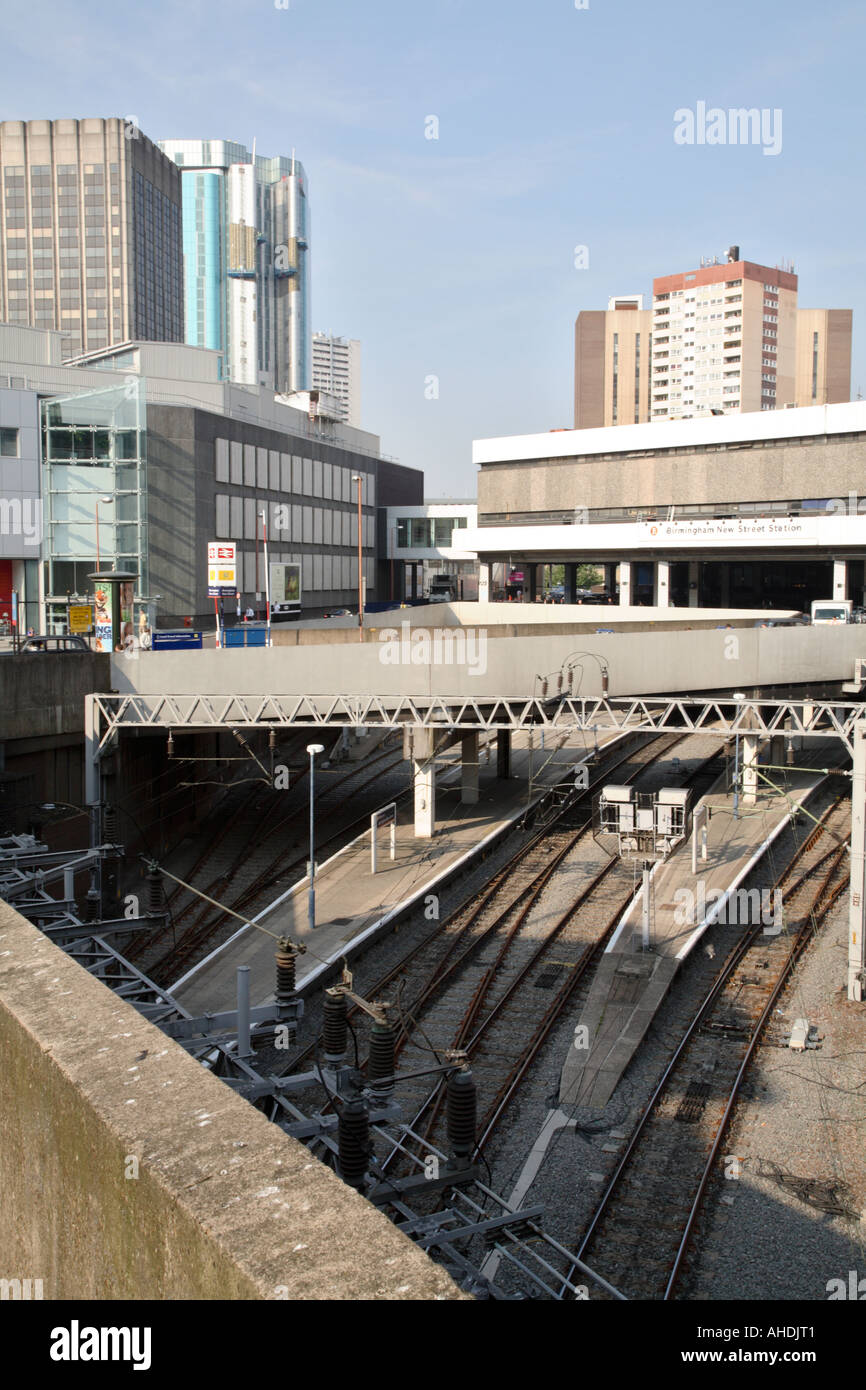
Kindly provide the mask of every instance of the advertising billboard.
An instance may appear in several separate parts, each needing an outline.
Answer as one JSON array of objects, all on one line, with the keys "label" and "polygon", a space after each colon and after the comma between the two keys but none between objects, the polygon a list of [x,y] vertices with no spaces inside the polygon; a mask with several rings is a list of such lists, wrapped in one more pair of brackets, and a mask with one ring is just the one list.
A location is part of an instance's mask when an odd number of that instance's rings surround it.
[{"label": "advertising billboard", "polygon": [[271,607],[273,614],[299,612],[301,600],[301,568],[299,563],[282,563],[272,562],[269,567]]}]

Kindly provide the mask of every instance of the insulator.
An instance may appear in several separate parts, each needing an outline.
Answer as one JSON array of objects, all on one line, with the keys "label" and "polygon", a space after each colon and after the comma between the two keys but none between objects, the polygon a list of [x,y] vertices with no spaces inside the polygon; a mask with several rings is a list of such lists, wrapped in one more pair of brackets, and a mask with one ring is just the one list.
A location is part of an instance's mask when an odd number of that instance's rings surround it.
[{"label": "insulator", "polygon": [[92,888],[87,891],[85,906],[85,917],[88,922],[94,922],[98,920],[100,916],[100,896],[98,890]]},{"label": "insulator", "polygon": [[174,742],[172,733],[169,732],[167,743],[167,755],[169,758],[173,757],[174,751]]},{"label": "insulator", "polygon": [[286,1004],[294,1000],[296,988],[296,953],[287,949],[280,947],[275,954],[277,983],[275,996],[277,1004]]},{"label": "insulator", "polygon": [[546,698],[548,690],[548,682],[547,677],[543,677],[541,681],[541,697],[542,699]]},{"label": "insulator", "polygon": [[276,748],[276,731],[272,728],[269,732],[269,750],[273,752]]},{"label": "insulator", "polygon": [[159,915],[163,910],[164,900],[162,876],[157,870],[153,869],[147,873],[147,898],[149,915]]},{"label": "insulator", "polygon": [[379,1083],[393,1077],[395,1066],[396,1029],[393,1024],[374,1022],[371,1030],[368,1066],[368,1077],[372,1090],[377,1094],[382,1096],[390,1094],[394,1090],[393,1081],[385,1085]]},{"label": "insulator", "polygon": [[348,1100],[341,1106],[338,1118],[338,1172],[344,1182],[358,1190],[362,1187],[366,1175],[370,1151],[369,1114],[366,1101],[360,1098]]},{"label": "insulator", "polygon": [[117,839],[117,820],[115,808],[111,806],[105,806],[103,814],[103,839],[106,844],[115,844]]},{"label": "insulator", "polygon": [[325,994],[323,1028],[324,1054],[325,1060],[330,1063],[339,1063],[344,1057],[347,1046],[347,1001],[345,993],[341,990],[327,990]]},{"label": "insulator", "polygon": [[473,1074],[468,1067],[450,1074],[446,1090],[447,1112],[447,1133],[450,1152],[453,1158],[470,1161],[475,1146],[477,1091]]}]

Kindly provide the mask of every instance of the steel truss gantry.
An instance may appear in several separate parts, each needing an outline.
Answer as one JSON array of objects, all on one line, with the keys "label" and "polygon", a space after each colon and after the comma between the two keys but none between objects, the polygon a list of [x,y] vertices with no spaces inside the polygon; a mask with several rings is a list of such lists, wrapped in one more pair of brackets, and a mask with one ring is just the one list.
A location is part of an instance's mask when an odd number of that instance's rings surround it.
[{"label": "steel truss gantry", "polygon": [[676,697],[563,697],[519,699],[361,695],[135,694],[97,694],[86,697],[88,733],[100,750],[119,731],[132,731],[299,727],[461,728],[469,731],[539,729],[566,732],[572,729],[700,732],[727,737],[740,731],[764,738],[777,733],[803,737],[839,737],[852,753],[852,729],[865,710],[862,704],[799,699],[791,700]]}]

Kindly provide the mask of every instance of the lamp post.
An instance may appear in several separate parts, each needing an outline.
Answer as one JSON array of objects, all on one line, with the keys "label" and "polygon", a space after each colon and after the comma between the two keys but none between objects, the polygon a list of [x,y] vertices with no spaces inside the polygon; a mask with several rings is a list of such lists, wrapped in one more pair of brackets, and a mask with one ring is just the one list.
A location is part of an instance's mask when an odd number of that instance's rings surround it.
[{"label": "lamp post", "polygon": [[359,570],[358,577],[359,619],[359,642],[363,642],[363,571],[362,548],[362,475],[352,475],[352,481],[357,483],[358,501],[358,566]]},{"label": "lamp post", "polygon": [[265,576],[266,618],[266,646],[271,646],[271,624],[270,591],[266,510],[262,510],[259,514],[262,520],[263,530],[263,541]]},{"label": "lamp post", "polygon": [[95,505],[96,546],[96,557],[97,561],[96,568],[98,574],[101,568],[100,555],[99,524],[99,509],[100,503],[105,504],[110,504],[114,502],[114,497],[110,495],[105,495],[97,498]]},{"label": "lamp post", "polygon": [[323,745],[317,744],[309,744],[306,750],[310,757],[310,788],[309,811],[309,857],[308,925],[311,932],[315,929],[315,850],[314,827],[314,760],[316,755],[324,751]]},{"label": "lamp post", "polygon": [[[738,786],[739,778],[739,731],[737,730],[735,737],[735,761],[733,795],[733,815],[735,819],[739,817],[739,790]],[[745,694],[741,692],[734,692],[733,697],[735,701],[740,702],[745,699]]]}]

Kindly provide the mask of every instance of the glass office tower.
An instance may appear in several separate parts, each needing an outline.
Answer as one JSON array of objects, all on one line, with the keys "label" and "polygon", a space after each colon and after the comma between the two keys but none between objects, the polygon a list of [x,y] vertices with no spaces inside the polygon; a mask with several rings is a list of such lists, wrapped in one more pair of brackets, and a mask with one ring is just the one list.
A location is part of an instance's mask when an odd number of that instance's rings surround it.
[{"label": "glass office tower", "polygon": [[306,178],[302,165],[291,157],[257,157],[241,145],[228,141],[164,140],[159,148],[181,168],[186,342],[224,352],[229,379],[242,385],[266,385],[281,393],[310,389],[311,381],[311,337],[309,323],[309,241]]}]

